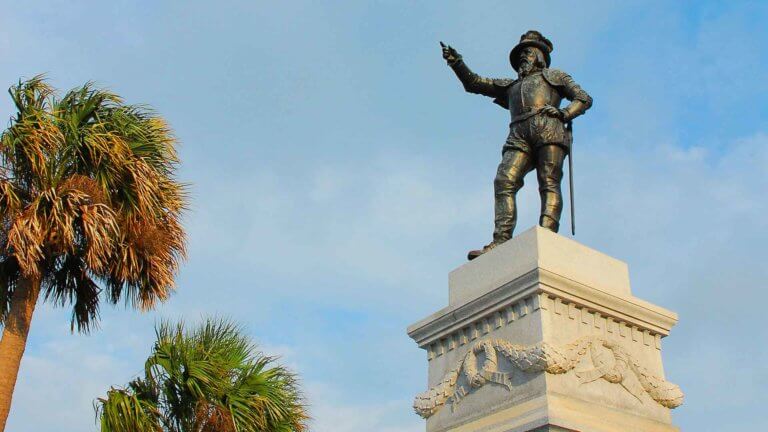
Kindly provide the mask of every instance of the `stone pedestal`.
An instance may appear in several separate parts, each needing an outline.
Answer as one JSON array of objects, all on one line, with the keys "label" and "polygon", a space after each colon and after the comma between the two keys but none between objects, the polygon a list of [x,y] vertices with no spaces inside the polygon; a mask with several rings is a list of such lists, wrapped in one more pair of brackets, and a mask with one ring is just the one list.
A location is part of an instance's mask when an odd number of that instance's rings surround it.
[{"label": "stone pedestal", "polygon": [[670,410],[682,403],[683,395],[678,386],[665,380],[661,354],[661,340],[678,320],[675,313],[634,297],[631,292],[627,264],[537,226],[451,272],[449,278],[449,306],[410,326],[407,333],[427,352],[429,366],[427,391],[417,396],[414,403],[415,412],[427,418],[427,432],[628,431],[678,431],[671,423]]}]

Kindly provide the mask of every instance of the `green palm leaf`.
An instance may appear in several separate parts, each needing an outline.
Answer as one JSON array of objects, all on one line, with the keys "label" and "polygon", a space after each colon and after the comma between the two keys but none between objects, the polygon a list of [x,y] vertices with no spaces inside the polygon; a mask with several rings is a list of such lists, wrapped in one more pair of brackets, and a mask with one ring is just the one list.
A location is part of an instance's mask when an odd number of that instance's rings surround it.
[{"label": "green palm leaf", "polygon": [[[173,324],[165,322],[157,326],[156,333],[157,338],[152,353],[145,363],[144,377],[134,381],[125,389],[111,390],[105,399],[99,399],[97,410],[103,432],[130,432],[126,425],[134,426],[150,413],[155,422],[162,425],[160,430],[170,432],[299,432],[305,430],[307,417],[298,383],[295,376],[283,367],[275,364],[275,359],[261,354],[243,333],[242,329],[228,321],[208,319],[198,327],[188,330],[183,323]],[[121,415],[131,412],[138,417],[130,422]],[[120,415],[112,415],[116,410]]]}]

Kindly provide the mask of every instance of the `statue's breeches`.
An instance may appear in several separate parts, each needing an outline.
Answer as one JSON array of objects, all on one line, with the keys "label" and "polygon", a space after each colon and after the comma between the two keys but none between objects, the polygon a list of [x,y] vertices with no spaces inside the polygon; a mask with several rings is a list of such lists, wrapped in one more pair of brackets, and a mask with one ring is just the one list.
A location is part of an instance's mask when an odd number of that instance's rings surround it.
[{"label": "statue's breeches", "polygon": [[513,148],[505,150],[494,181],[495,203],[495,219],[494,242],[501,243],[511,238],[517,221],[516,192],[522,188],[525,175],[535,168],[537,172],[541,202],[540,225],[553,231],[557,232],[559,228],[559,221],[563,206],[562,194],[560,185],[563,174],[563,163],[566,153],[560,145],[550,144],[539,145],[534,152],[523,151]]},{"label": "statue's breeches", "polygon": [[562,144],[565,140],[565,132],[563,123],[560,119],[540,114],[524,120],[510,125],[510,131],[502,152],[513,149],[534,153],[539,146],[550,144]]}]

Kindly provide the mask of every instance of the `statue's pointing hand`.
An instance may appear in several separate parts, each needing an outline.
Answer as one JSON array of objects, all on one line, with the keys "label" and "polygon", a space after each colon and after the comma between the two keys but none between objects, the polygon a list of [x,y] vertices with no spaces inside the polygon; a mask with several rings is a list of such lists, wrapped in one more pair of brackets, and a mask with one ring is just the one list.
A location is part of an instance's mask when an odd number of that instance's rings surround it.
[{"label": "statue's pointing hand", "polygon": [[440,43],[442,50],[443,57],[449,64],[453,64],[459,60],[463,57],[452,47],[448,45],[446,45],[441,41]]}]

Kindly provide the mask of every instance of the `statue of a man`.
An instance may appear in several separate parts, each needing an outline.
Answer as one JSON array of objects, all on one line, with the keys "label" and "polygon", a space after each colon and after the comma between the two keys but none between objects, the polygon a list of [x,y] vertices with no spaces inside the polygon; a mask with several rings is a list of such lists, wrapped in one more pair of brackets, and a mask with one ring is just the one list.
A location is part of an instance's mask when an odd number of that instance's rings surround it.
[{"label": "statue of a man", "polygon": [[[502,151],[502,159],[494,181],[495,203],[495,228],[492,242],[481,249],[470,251],[467,257],[471,260],[511,238],[517,221],[516,193],[523,185],[524,175],[536,168],[541,200],[539,225],[557,233],[563,205],[560,183],[563,175],[563,162],[571,146],[570,121],[583,113],[592,105],[592,99],[567,73],[554,69],[549,69],[553,44],[538,31],[529,31],[522,35],[520,43],[511,50],[509,57],[512,67],[519,74],[517,79],[492,79],[481,77],[471,71],[463,61],[461,55],[452,47],[443,45],[443,56],[464,86],[466,91],[494,98],[494,102],[511,112],[510,132]],[[571,103],[561,109],[560,104],[563,98],[568,99]]]}]

